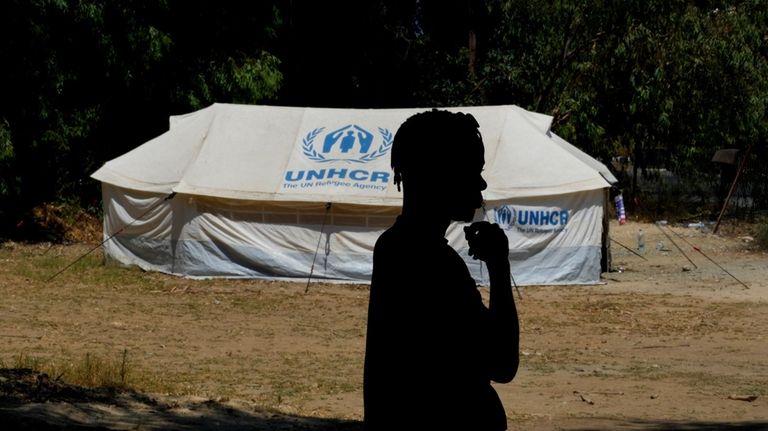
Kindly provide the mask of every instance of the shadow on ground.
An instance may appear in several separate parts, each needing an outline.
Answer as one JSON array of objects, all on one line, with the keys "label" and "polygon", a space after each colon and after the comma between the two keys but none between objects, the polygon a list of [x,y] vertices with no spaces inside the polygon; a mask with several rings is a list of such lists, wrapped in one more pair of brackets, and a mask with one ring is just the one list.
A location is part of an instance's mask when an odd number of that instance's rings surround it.
[{"label": "shadow on ground", "polygon": [[558,429],[570,431],[688,431],[768,431],[768,420],[762,421],[721,422],[707,421],[695,421],[655,420],[637,419],[619,420],[612,418],[592,418],[588,420],[578,419],[573,423]]},{"label": "shadow on ground", "polygon": [[[223,402],[198,398],[158,398],[137,392],[86,388],[67,384],[50,379],[47,375],[28,369],[0,369],[0,430],[74,430],[78,431],[109,430],[132,430],[155,431],[166,430],[195,431],[224,430],[240,431],[249,430],[280,431],[362,431],[362,422],[340,419],[296,416],[243,403]],[[615,431],[768,431],[768,421],[721,422],[572,417],[549,420],[545,423],[529,422],[511,425],[510,430]]]},{"label": "shadow on ground", "polygon": [[126,429],[147,430],[233,430],[350,431],[362,430],[362,422],[338,419],[296,416],[243,404],[237,404],[200,399],[162,400],[137,392],[84,388],[52,380],[46,375],[30,369],[0,369],[0,427],[4,430],[122,430]]},{"label": "shadow on ground", "polygon": [[707,422],[685,421],[668,421],[660,420],[658,421],[636,421],[632,423],[643,430],[674,431],[768,431],[768,420],[759,422],[755,421],[735,422]]}]

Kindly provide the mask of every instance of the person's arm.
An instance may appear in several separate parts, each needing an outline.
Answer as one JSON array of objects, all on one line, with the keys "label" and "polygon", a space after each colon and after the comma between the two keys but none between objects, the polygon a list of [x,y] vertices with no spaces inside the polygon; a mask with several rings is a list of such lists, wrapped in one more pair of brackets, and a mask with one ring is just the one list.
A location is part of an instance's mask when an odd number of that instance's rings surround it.
[{"label": "person's arm", "polygon": [[519,363],[519,322],[510,279],[510,269],[508,257],[503,259],[486,261],[490,280],[490,298],[489,305],[491,320],[492,344],[492,374],[491,379],[501,383],[507,383],[515,377]]},{"label": "person's arm", "polygon": [[519,321],[512,291],[509,262],[508,257],[509,250],[507,237],[498,225],[485,222],[478,222],[473,224],[465,229],[468,242],[470,255],[485,262],[488,268],[490,283],[490,299],[489,303],[490,323],[490,362],[491,380],[502,383],[508,383],[515,377],[519,363]]}]

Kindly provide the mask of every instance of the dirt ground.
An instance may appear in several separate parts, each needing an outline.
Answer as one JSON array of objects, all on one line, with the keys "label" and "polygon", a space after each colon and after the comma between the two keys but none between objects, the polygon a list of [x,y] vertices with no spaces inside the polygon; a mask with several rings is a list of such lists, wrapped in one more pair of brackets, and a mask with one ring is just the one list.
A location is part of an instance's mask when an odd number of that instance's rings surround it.
[{"label": "dirt ground", "polygon": [[[173,429],[360,430],[362,414],[362,370],[368,291],[365,285],[312,284],[305,294],[306,283],[218,280],[194,280],[100,265],[99,250],[49,282],[48,278],[91,246],[85,245],[59,246],[4,243],[0,247],[0,429]],[[686,226],[674,226],[668,239],[656,225],[632,223],[611,226],[614,269],[598,285],[521,287],[522,299],[517,298],[521,324],[521,368],[513,383],[495,386],[505,406],[510,430],[768,430],[768,254],[756,250],[751,239],[730,228],[717,236]],[[48,370],[67,370],[92,356],[123,363],[130,391],[83,390],[67,385],[67,371],[47,378],[17,367],[35,365]],[[639,228],[645,230],[645,261],[618,244],[634,249]],[[695,245],[724,270],[693,249]],[[725,269],[747,285],[747,289],[726,273]]]}]

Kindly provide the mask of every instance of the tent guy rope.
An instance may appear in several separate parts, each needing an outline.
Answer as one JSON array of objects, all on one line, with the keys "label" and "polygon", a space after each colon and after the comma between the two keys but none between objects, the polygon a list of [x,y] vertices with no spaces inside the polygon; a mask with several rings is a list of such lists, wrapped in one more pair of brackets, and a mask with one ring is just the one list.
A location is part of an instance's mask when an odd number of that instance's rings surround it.
[{"label": "tent guy rope", "polygon": [[313,276],[316,259],[319,249],[327,219],[329,213],[332,206],[332,202],[327,202],[325,205],[325,211],[320,231],[318,238],[317,246],[313,257],[309,275],[307,281],[305,289],[305,294],[308,293],[309,288],[312,277]]},{"label": "tent guy rope", "polygon": [[46,280],[46,282],[49,282],[84,258],[91,253],[122,232],[129,227],[165,202],[171,200],[177,193],[173,192],[165,198],[149,208],[143,213],[129,223],[123,226],[100,243],[83,254],[81,255],[69,264]]},{"label": "tent guy rope", "polygon": [[610,238],[610,240],[629,251],[635,255],[647,261],[647,259],[643,256],[639,254],[627,246],[618,241],[613,238]]},{"label": "tent guy rope", "polygon": [[750,289],[749,286],[736,277],[719,264],[701,250],[700,247],[695,246],[685,239],[682,235],[677,232],[673,230],[667,225],[667,229],[669,230],[679,238],[694,249],[694,250],[698,252],[716,266],[735,280],[740,284],[747,289]]},{"label": "tent guy rope", "polygon": [[698,267],[673,239],[664,231],[659,223],[655,223],[656,226],[662,233],[680,252],[693,266],[696,270]]}]

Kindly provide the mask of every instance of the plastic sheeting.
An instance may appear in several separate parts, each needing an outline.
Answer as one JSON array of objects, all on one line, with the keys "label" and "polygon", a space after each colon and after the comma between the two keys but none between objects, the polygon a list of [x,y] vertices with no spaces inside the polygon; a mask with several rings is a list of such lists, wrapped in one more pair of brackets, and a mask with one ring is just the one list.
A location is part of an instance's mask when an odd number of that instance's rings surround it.
[{"label": "plastic sheeting", "polygon": [[[123,228],[122,232],[104,245],[107,258],[128,265],[136,265],[144,269],[191,277],[232,277],[274,279],[306,279],[313,270],[313,279],[366,283],[370,280],[373,248],[377,238],[395,219],[399,208],[335,205],[329,210],[318,204],[276,204],[201,197],[179,194],[167,201],[164,194],[141,192],[104,184],[105,237]],[[600,274],[600,244],[602,231],[603,195],[602,189],[566,195],[513,199],[478,212],[475,219],[499,223],[509,237],[511,270],[517,285],[598,283]],[[446,235],[450,243],[466,261],[474,278],[480,283],[488,284],[487,275],[482,264],[468,256],[461,224],[453,224]],[[152,210],[136,221],[148,209]]]}]

